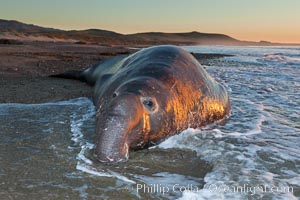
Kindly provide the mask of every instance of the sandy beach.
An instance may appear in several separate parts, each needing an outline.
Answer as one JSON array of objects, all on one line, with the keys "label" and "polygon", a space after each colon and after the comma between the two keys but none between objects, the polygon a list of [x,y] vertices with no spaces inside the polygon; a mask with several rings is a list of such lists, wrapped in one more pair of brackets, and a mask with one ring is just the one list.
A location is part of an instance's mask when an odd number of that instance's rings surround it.
[{"label": "sandy beach", "polygon": [[135,50],[122,47],[107,47],[95,45],[82,45],[69,43],[51,42],[27,42],[21,45],[0,45],[0,94],[0,103],[40,103],[57,101],[81,97],[91,97],[93,92],[92,87],[80,81],[54,78],[47,77],[50,75],[57,74],[70,70],[83,70],[106,58],[120,54],[128,54],[134,52]]}]

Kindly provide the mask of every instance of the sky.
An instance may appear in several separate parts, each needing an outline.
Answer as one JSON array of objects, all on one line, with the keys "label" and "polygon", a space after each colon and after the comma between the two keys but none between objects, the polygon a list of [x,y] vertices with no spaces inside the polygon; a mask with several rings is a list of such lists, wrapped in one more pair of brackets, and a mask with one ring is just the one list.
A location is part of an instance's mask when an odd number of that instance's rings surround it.
[{"label": "sky", "polygon": [[50,0],[0,0],[0,19],[5,19],[16,20],[27,23],[67,30],[79,30],[93,28],[108,30],[126,34],[128,33],[147,32],[185,32],[196,31],[208,33],[219,33],[226,34],[240,40],[256,41],[265,40],[275,42],[296,43],[300,43],[300,0]]}]

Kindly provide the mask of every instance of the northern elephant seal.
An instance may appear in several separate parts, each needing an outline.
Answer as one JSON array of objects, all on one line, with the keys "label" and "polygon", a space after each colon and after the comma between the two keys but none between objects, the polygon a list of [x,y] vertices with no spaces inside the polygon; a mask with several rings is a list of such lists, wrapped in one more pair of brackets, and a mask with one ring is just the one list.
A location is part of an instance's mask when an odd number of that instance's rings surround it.
[{"label": "northern elephant seal", "polygon": [[158,143],[167,138],[188,128],[198,128],[224,118],[229,114],[231,109],[228,95],[223,86],[218,83],[209,75],[192,55],[181,48],[174,46],[157,46],[144,49],[128,56],[118,56],[104,61],[80,73],[67,73],[61,76],[78,78],[95,85],[94,103],[97,109],[96,116],[96,130],[97,138],[95,144],[95,156],[102,162],[114,163],[127,160],[129,153],[129,149],[142,149]]}]

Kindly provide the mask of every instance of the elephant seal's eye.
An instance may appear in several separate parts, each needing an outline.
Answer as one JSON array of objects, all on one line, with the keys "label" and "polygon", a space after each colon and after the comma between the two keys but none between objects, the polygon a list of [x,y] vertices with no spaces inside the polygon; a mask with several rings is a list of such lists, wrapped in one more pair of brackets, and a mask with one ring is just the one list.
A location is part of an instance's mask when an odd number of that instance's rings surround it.
[{"label": "elephant seal's eye", "polygon": [[149,101],[146,100],[143,102],[145,106],[152,107],[153,105],[153,104],[152,100],[147,100]]},{"label": "elephant seal's eye", "polygon": [[119,95],[115,92],[114,92],[112,96],[114,98]]},{"label": "elephant seal's eye", "polygon": [[147,111],[151,113],[156,111],[158,106],[157,107],[157,103],[155,99],[150,97],[143,97],[142,96],[141,101],[143,105],[146,109]]}]

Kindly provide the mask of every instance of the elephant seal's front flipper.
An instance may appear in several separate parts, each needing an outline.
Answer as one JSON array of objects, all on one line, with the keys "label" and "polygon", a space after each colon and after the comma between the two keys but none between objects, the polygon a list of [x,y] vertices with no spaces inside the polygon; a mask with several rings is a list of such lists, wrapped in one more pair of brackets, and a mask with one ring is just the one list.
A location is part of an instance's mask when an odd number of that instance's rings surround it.
[{"label": "elephant seal's front flipper", "polygon": [[83,81],[85,82],[86,81],[82,74],[82,71],[78,71],[72,70],[71,71],[67,71],[61,74],[50,75],[49,77],[57,78],[72,79]]}]

